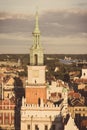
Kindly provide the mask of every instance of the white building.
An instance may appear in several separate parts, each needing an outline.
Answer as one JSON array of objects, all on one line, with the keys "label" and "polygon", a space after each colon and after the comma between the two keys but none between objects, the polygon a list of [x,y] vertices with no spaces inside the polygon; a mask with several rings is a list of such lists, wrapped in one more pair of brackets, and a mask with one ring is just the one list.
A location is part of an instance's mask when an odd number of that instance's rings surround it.
[{"label": "white building", "polygon": [[54,105],[49,106],[45,104],[44,105],[42,101],[40,107],[37,103],[37,105],[34,104],[30,105],[29,104],[25,104],[25,99],[22,100],[21,116],[21,130],[47,130],[51,128],[52,122],[54,122],[53,125],[54,125],[55,129],[57,129],[58,125],[59,122],[57,120],[55,123],[54,121],[57,117],[58,119],[58,115],[60,114],[60,108],[58,106],[54,106]]},{"label": "white building", "polygon": [[82,74],[81,78],[83,79],[87,79],[87,68],[82,68]]}]

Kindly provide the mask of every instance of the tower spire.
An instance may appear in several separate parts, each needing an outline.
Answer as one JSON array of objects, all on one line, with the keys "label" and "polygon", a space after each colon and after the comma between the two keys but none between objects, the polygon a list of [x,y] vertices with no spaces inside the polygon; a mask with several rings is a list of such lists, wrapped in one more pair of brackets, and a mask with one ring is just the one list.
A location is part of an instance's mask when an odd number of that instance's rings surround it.
[{"label": "tower spire", "polygon": [[40,33],[39,26],[38,15],[38,11],[36,11],[36,17],[35,26],[35,30],[34,31],[38,33]]},{"label": "tower spire", "polygon": [[39,26],[38,13],[38,11],[36,11],[36,15],[35,26],[34,33],[40,33]]}]

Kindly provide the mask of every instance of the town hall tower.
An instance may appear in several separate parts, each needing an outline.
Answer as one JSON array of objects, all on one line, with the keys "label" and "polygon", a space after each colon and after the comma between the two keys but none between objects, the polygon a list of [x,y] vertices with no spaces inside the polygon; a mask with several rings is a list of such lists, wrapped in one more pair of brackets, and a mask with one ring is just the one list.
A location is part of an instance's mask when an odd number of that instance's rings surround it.
[{"label": "town hall tower", "polygon": [[40,104],[40,103],[42,99],[45,103],[46,101],[46,92],[45,77],[45,69],[44,60],[44,56],[43,52],[44,50],[40,41],[40,32],[39,27],[38,16],[38,12],[36,12],[35,27],[35,28],[32,34],[33,34],[33,44],[31,48],[30,49],[30,65],[28,67],[28,79],[26,89],[26,99],[27,103],[32,104]]}]

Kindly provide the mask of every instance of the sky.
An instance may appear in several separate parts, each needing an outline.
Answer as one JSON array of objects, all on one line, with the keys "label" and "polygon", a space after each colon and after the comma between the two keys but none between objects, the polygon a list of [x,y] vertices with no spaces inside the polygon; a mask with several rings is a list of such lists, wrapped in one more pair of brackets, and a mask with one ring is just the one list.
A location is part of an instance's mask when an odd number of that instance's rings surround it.
[{"label": "sky", "polygon": [[44,53],[47,54],[87,54],[87,0],[0,0],[0,54],[22,54],[29,53],[30,48],[33,43],[33,40],[32,33],[34,29],[35,21],[35,16],[36,10],[38,10],[39,16],[39,26],[41,33],[41,42],[43,46],[45,51]]}]

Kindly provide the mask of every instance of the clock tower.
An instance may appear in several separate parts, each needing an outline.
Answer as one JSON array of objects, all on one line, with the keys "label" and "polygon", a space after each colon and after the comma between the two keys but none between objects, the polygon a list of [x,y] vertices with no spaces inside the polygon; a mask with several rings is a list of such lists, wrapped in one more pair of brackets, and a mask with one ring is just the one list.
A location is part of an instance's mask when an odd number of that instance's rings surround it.
[{"label": "clock tower", "polygon": [[28,79],[26,89],[26,99],[27,103],[32,104],[38,104],[40,105],[41,100],[43,100],[45,104],[46,102],[46,92],[45,77],[45,69],[44,60],[44,56],[43,52],[44,50],[41,44],[40,39],[40,32],[39,27],[38,16],[38,12],[36,12],[35,28],[32,34],[33,34],[33,44],[31,48],[30,49],[30,65],[28,67]]}]

